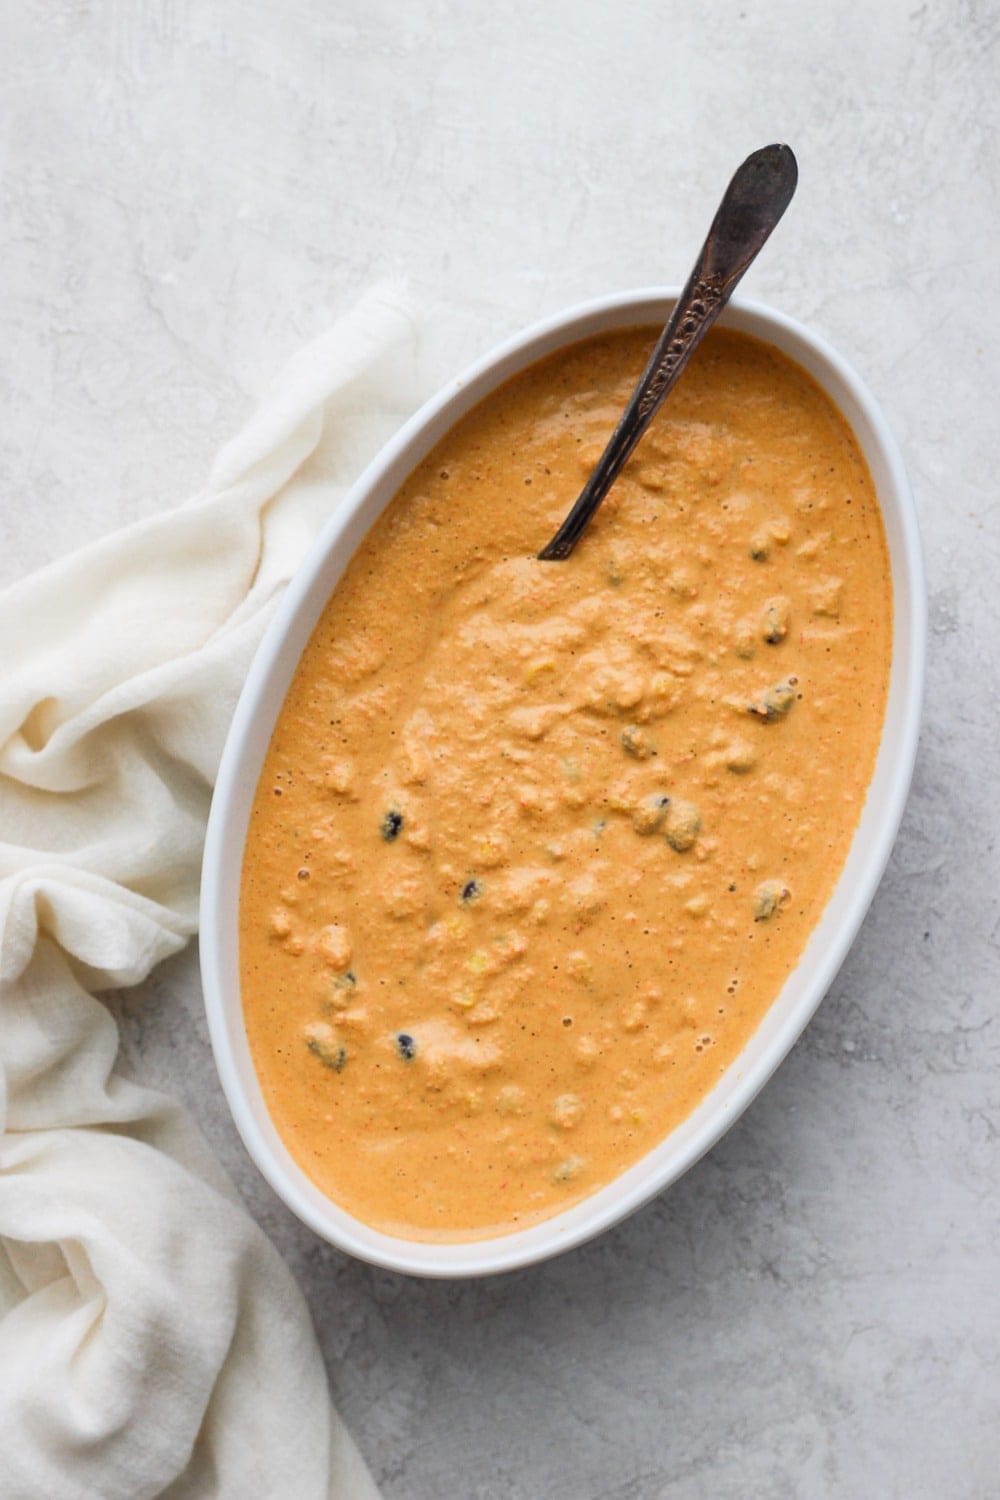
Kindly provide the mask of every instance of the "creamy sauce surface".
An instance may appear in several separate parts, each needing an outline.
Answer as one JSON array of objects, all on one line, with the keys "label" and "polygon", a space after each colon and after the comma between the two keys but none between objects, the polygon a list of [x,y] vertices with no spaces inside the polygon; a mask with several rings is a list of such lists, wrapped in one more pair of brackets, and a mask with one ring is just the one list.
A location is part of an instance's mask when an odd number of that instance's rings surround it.
[{"label": "creamy sauce surface", "polygon": [[375,524],[334,593],[301,660],[267,754],[248,829],[240,902],[240,962],[245,1024],[267,1105],[290,1151],[321,1190],[370,1225],[414,1239],[462,1240],[511,1231],[554,1214],[605,1184],[656,1144],[693,1109],[747,1042],[795,963],[840,874],[877,754],[888,681],[893,607],[886,544],[870,475],[847,423],[802,368],[748,335],[712,331],[568,563],[535,561],[592,468],[650,351],[650,330],[632,330],[579,343],[518,375],[450,431]]}]

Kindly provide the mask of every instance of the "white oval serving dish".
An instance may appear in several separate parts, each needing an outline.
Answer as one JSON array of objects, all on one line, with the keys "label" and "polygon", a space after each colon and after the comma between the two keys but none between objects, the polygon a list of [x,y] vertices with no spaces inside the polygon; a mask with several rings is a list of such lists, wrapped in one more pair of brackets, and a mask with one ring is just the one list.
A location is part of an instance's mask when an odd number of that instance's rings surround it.
[{"label": "white oval serving dish", "polygon": [[801,325],[756,303],[736,301],[723,315],[721,323],[761,338],[799,362],[827,391],[854,429],[871,470],[884,518],[894,589],[894,635],[890,686],[883,734],[868,797],[840,879],[799,962],[747,1046],[691,1115],[654,1149],[605,1187],[553,1218],[509,1235],[463,1243],[431,1244],[393,1237],[366,1225],[325,1196],[294,1161],[270,1119],[257,1081],[243,1024],[238,969],[238,899],[246,827],[263,758],[301,653],[349,558],[412,469],[457,420],[510,376],[565,344],[615,328],[642,324],[661,328],[677,291],[651,288],[573,307],[506,342],[446,387],[404,425],[339,504],[288,589],[254,659],[225,746],[208,824],[201,896],[201,962],[207,1018],[218,1071],[235,1123],[248,1151],[272,1187],[297,1216],[331,1244],[374,1264],[416,1275],[461,1278],[515,1269],[577,1246],[624,1218],[676,1180],[732,1125],[791,1049],[834,978],[865,916],[889,856],[907,797],[917,743],[924,671],[926,610],[921,551],[914,506],[897,446],[877,404],[854,372],[828,344]]}]

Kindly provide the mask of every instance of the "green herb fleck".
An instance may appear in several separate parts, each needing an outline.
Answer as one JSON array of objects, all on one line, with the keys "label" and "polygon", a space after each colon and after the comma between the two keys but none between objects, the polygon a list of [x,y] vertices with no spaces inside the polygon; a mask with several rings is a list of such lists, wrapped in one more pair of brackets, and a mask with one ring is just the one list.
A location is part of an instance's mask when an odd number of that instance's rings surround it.
[{"label": "green herb fleck", "polygon": [[308,1050],[322,1062],[324,1066],[338,1073],[343,1070],[348,1059],[346,1048],[342,1045],[333,1047],[329,1042],[311,1036],[306,1043]]}]

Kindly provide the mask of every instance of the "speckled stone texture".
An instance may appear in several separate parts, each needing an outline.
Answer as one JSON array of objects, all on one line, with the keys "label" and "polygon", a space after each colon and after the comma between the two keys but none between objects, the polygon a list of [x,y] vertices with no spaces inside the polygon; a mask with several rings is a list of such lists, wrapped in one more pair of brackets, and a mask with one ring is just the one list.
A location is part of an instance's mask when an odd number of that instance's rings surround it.
[{"label": "speckled stone texture", "polygon": [[4,7],[0,43],[2,337],[0,341],[0,577],[9,580],[96,535],[186,496],[279,363],[379,272],[405,273],[423,306],[427,359],[440,378],[529,320],[591,294],[683,277],[731,168],[755,145],[787,138],[800,157],[800,193],[744,290],[823,330],[867,378],[897,431],[915,484],[928,557],[932,620],[927,707],[915,785],[898,845],[866,925],[819,1015],[774,1081],[721,1145],[666,1196],[601,1241],[539,1269],[475,1285],[422,1284],[371,1270],[326,1248],[272,1197],[236,1141],[209,1056],[194,953],[172,962],[120,1005],[129,1066],[185,1098],[309,1295],[339,1403],[390,1500],[724,1500],[834,1497],[838,1500],[986,1500],[1000,1494],[1000,1068],[997,823],[998,441],[998,5],[982,0],[684,3],[390,3],[386,0],[29,0]]}]

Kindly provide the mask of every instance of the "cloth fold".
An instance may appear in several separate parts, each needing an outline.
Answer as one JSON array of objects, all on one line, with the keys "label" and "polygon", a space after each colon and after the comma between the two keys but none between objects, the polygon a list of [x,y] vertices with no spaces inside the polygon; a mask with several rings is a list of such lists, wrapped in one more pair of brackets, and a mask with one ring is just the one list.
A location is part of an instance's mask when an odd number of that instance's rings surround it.
[{"label": "cloth fold", "polygon": [[344,490],[413,403],[414,328],[398,289],[382,284],[287,366],[244,431],[220,452],[203,493],[176,510],[139,523],[42,570],[0,594],[0,1498],[16,1500],[139,1500],[145,1496],[373,1500],[375,1485],[329,1402],[322,1362],[304,1301],[272,1246],[246,1213],[192,1121],[176,1104],[116,1072],[117,1027],[94,993],[136,984],[195,933],[202,835],[222,743],[253,651],[291,572]]}]

